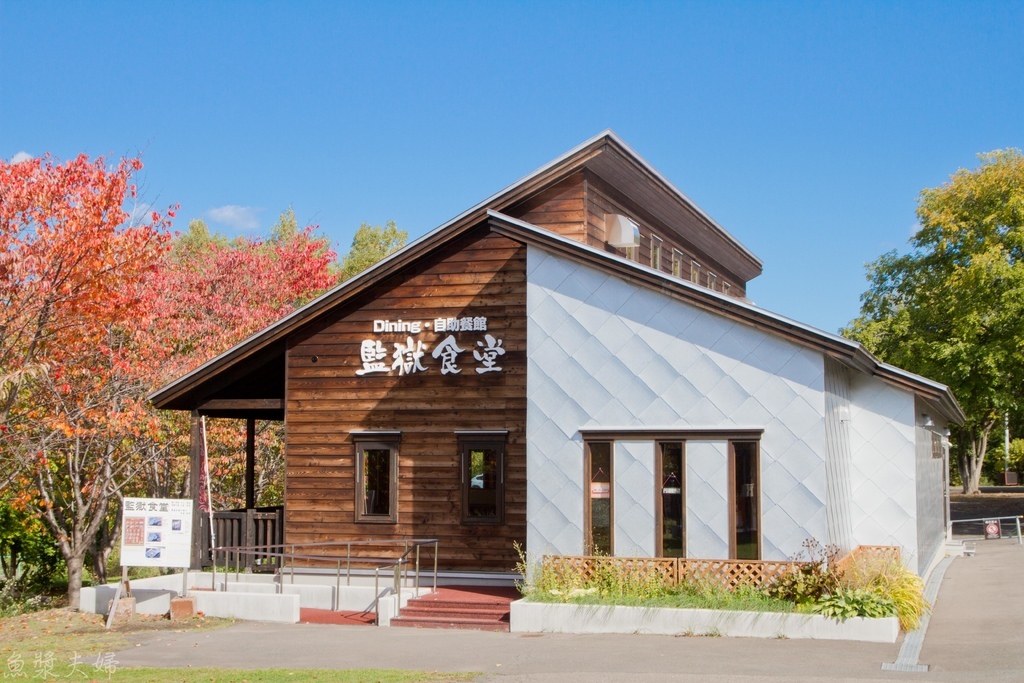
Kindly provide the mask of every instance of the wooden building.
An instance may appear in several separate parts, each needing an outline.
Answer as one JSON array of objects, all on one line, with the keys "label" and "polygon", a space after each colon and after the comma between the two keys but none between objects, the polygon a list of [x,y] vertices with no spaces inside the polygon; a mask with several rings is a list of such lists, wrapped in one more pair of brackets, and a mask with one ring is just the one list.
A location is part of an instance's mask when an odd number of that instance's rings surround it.
[{"label": "wooden building", "polygon": [[151,396],[157,407],[223,417],[285,421],[285,533],[288,543],[438,537],[441,568],[474,572],[508,571],[516,564],[515,541],[531,552],[576,555],[594,550],[619,555],[786,559],[809,537],[850,548],[858,544],[901,545],[911,565],[923,572],[936,558],[948,526],[946,425],[965,418],[947,387],[879,362],[859,344],[764,311],[745,299],[747,282],[761,273],[761,262],[610,131],[586,142]]}]

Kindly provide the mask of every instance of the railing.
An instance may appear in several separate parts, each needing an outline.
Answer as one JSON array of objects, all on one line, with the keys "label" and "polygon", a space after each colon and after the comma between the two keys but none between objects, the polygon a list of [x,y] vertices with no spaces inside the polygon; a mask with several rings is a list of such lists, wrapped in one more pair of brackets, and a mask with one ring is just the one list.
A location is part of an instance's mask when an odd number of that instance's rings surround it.
[{"label": "railing", "polygon": [[[278,593],[283,593],[284,573],[290,574],[290,584],[294,585],[297,562],[302,563],[302,568],[335,568],[335,587],[332,610],[337,611],[339,607],[342,571],[343,567],[347,586],[351,586],[352,568],[373,569],[375,580],[374,608],[376,617],[379,622],[380,570],[393,569],[394,582],[393,587],[400,607],[403,583],[408,583],[410,566],[415,570],[415,587],[420,587],[420,573],[421,547],[433,545],[433,564],[432,591],[437,591],[438,550],[439,539],[404,539],[400,540],[376,540],[289,544],[265,544],[257,546],[219,546],[212,549],[212,559],[222,558],[224,567],[230,572],[231,564],[228,560],[233,560],[236,584],[245,566],[241,559],[252,557],[273,560],[275,569],[275,584]],[[384,548],[401,546],[402,552],[396,557],[376,557],[363,554],[359,551],[376,546]],[[328,548],[345,548],[344,558],[339,554],[321,554],[295,551]],[[213,561],[213,586],[217,589],[217,562]]]},{"label": "railing", "polygon": [[[219,547],[240,547],[254,549],[237,557],[233,555],[228,559],[228,564],[239,564],[249,571],[260,572],[272,572],[278,570],[278,558],[266,554],[258,549],[279,546],[284,542],[283,506],[270,507],[214,512],[215,539]],[[210,552],[209,527],[204,518],[203,525],[205,540],[202,549],[202,567],[208,567],[213,563]]]},{"label": "railing", "polygon": [[[1024,535],[1022,535],[1022,525],[1021,521],[1024,516],[1004,516],[1002,517],[994,516],[992,517],[951,520],[951,525],[961,524],[970,526],[964,531],[968,534],[977,534],[983,537],[988,537],[985,527],[987,522],[996,522],[998,525],[998,532],[1001,538],[1017,536],[1018,544],[1024,545]],[[1004,533],[1007,526],[1012,530],[1009,534]],[[1012,524],[1006,525],[1002,523],[1006,520],[1010,520]]]}]

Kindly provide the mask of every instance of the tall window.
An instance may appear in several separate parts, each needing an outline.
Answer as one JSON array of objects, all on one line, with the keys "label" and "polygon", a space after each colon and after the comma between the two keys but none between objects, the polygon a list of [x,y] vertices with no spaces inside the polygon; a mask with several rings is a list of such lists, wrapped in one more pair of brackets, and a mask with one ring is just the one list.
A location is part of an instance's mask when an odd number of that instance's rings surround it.
[{"label": "tall window", "polygon": [[677,278],[681,277],[681,271],[683,259],[683,253],[674,249],[672,257],[672,275]]},{"label": "tall window", "polygon": [[708,288],[713,290],[716,288],[717,280],[717,275],[713,273],[709,272],[708,275]]},{"label": "tall window", "polygon": [[657,453],[659,462],[656,470],[659,474],[657,483],[659,487],[656,496],[657,506],[659,506],[657,539],[660,543],[660,548],[655,550],[658,557],[685,557],[685,492],[684,469],[684,442],[664,442],[658,444]]},{"label": "tall window", "polygon": [[397,473],[398,445],[397,440],[388,440],[362,439],[356,438],[356,521],[391,523],[397,522]]},{"label": "tall window", "polygon": [[661,270],[662,239],[652,234],[651,239],[651,267],[656,270]]},{"label": "tall window", "polygon": [[690,280],[695,284],[700,284],[700,273],[701,267],[699,263],[694,260],[691,263]]},{"label": "tall window", "polygon": [[761,549],[760,520],[759,451],[758,441],[732,441],[730,445],[730,490],[732,499],[730,553],[733,558],[755,560],[760,559]]},{"label": "tall window", "polygon": [[726,294],[730,294],[731,286],[729,282],[723,281],[722,286],[722,292]]},{"label": "tall window", "polygon": [[589,554],[612,555],[613,544],[612,529],[613,507],[612,476],[612,448],[610,442],[588,442],[586,446],[585,469],[587,485],[585,491],[585,527],[586,531],[585,552]]},{"label": "tall window", "polygon": [[463,523],[500,524],[503,520],[504,495],[505,435],[465,435],[459,437],[459,444],[462,478],[462,519]]}]

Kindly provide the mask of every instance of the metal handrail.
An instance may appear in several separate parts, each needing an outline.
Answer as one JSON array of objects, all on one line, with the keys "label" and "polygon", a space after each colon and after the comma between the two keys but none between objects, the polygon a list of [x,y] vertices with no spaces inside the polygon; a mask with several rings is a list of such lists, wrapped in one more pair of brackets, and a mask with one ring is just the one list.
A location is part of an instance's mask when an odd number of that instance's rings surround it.
[{"label": "metal handrail", "polygon": [[950,520],[950,525],[960,523],[982,523],[994,520],[1000,521],[1008,519],[1014,520],[1016,525],[1016,534],[1019,545],[1024,545],[1024,533],[1022,533],[1022,527],[1021,520],[1024,519],[1024,515],[1010,515],[1008,516],[991,516],[980,518]]},{"label": "metal handrail", "polygon": [[[433,545],[434,558],[433,579],[433,592],[437,591],[437,575],[439,539],[369,539],[371,540],[329,542],[264,544],[251,546],[218,546],[211,549],[211,558],[213,562],[213,589],[217,590],[217,554],[221,553],[227,559],[227,553],[234,553],[236,582],[239,582],[241,558],[244,553],[271,558],[280,558],[279,566],[275,571],[275,578],[281,575],[286,567],[290,565],[290,582],[294,586],[295,560],[307,560],[325,562],[335,561],[336,575],[336,587],[332,609],[337,612],[341,581],[341,558],[334,555],[323,555],[296,553],[295,549],[312,547],[321,548],[346,547],[346,585],[351,585],[352,546],[381,545],[385,546],[402,544],[404,550],[397,560],[378,558],[355,558],[356,563],[375,564],[375,591],[374,606],[376,618],[379,623],[379,575],[381,569],[395,568],[394,590],[401,605],[401,584],[409,578],[402,571],[403,566],[407,567],[409,554],[415,550],[415,584],[418,589],[420,582],[420,546]],[[270,550],[273,548],[289,548],[291,552]],[[283,591],[283,579],[276,584]],[[230,564],[226,562],[225,566],[230,568]]]}]

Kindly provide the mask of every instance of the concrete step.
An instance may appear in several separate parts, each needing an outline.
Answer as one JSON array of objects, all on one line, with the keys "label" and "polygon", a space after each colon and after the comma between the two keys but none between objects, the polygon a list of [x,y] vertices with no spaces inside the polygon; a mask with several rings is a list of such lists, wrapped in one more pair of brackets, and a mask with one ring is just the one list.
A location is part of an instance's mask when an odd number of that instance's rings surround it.
[{"label": "concrete step", "polygon": [[450,606],[443,609],[438,609],[433,606],[418,605],[412,603],[401,609],[400,617],[419,618],[423,617],[434,618],[441,618],[454,620],[467,619],[500,620],[507,620],[510,613],[508,606],[493,608],[480,608],[474,605],[465,604]]},{"label": "concrete step", "polygon": [[451,619],[443,616],[431,617],[407,617],[403,615],[390,620],[390,625],[400,627],[430,628],[499,631],[509,632],[509,624],[507,620],[481,619],[467,618]]}]

